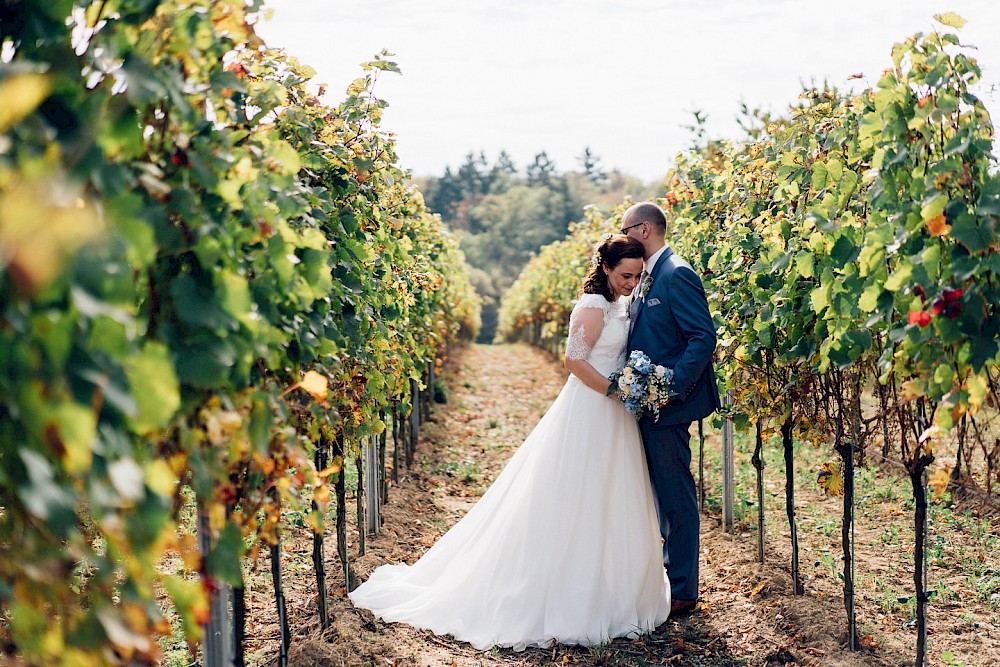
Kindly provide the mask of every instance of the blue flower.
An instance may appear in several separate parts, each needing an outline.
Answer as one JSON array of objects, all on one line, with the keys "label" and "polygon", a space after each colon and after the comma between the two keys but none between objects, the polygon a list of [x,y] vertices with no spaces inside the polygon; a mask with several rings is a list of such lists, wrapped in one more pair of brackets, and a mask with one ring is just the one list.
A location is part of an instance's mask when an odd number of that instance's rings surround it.
[{"label": "blue flower", "polygon": [[622,385],[620,394],[629,413],[638,420],[645,413],[659,419],[660,408],[677,393],[672,390],[673,378],[673,370],[668,367],[654,365],[649,356],[640,350],[633,350],[630,354],[623,373],[623,379],[627,378],[627,382]]},{"label": "blue flower", "polygon": [[641,410],[641,405],[638,399],[630,398],[625,400],[624,404],[629,413],[633,415],[633,417],[637,417]]},{"label": "blue flower", "polygon": [[641,357],[635,360],[634,367],[636,371],[644,375],[648,375],[651,366],[651,362],[648,356],[643,354]]}]

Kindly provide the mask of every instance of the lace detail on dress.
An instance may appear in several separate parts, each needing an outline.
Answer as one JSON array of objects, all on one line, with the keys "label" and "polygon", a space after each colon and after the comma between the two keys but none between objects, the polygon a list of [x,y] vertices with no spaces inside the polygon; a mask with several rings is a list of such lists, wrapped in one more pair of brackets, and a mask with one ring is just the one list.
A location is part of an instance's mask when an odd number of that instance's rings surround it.
[{"label": "lace detail on dress", "polygon": [[[573,310],[570,320],[570,334],[567,341],[567,359],[586,359],[598,372],[607,375],[623,366],[628,332],[627,313],[628,299],[620,299],[609,303],[603,296],[596,294],[583,294]],[[593,310],[601,310],[603,325],[598,331],[599,324],[593,322],[588,313],[596,314]],[[595,327],[583,331],[584,327],[581,318],[587,319]],[[579,346],[580,341],[587,345],[587,351],[584,356]],[[574,353],[583,356],[570,356],[570,347],[574,347]]]},{"label": "lace detail on dress", "polygon": [[567,341],[566,350],[565,355],[566,359],[577,360],[586,359],[589,355],[591,351],[591,346],[587,343],[585,338],[586,330],[585,326],[581,325],[573,329]]}]

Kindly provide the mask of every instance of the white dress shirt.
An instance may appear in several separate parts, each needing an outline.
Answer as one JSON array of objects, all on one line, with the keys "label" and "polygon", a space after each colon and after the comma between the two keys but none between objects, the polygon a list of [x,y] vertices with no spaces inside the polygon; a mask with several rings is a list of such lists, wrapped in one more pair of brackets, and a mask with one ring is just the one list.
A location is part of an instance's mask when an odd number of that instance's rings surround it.
[{"label": "white dress shirt", "polygon": [[668,246],[664,245],[649,258],[644,264],[644,271],[651,274],[653,268],[655,267],[656,263],[662,254],[667,250]]}]

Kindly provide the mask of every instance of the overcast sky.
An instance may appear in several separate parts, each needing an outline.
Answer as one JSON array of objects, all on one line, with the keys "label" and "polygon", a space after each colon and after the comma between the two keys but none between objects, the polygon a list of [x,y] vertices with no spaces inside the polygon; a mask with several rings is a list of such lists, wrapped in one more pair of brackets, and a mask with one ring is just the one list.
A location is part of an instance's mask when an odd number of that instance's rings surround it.
[{"label": "overcast sky", "polygon": [[358,64],[384,48],[394,53],[403,75],[382,74],[375,93],[390,103],[382,127],[397,134],[401,166],[420,176],[441,174],[446,166],[457,167],[469,151],[484,151],[491,162],[505,148],[521,169],[544,149],[560,171],[579,170],[578,157],[588,145],[605,169],[616,168],[649,181],[661,178],[677,153],[689,143],[693,109],[707,113],[709,133],[715,137],[737,136],[740,102],[779,112],[798,97],[802,82],[826,80],[842,88],[866,86],[846,79],[861,72],[873,86],[891,63],[891,45],[916,32],[934,30],[933,14],[954,10],[969,22],[959,34],[964,44],[975,45],[984,80],[978,89],[995,120],[1000,117],[1000,0],[687,0],[602,2],[597,0],[367,0],[349,3],[302,0],[266,0],[274,15],[257,28],[269,45],[282,47],[319,72],[315,81],[329,84],[328,102],[338,101],[349,82],[361,74]]}]

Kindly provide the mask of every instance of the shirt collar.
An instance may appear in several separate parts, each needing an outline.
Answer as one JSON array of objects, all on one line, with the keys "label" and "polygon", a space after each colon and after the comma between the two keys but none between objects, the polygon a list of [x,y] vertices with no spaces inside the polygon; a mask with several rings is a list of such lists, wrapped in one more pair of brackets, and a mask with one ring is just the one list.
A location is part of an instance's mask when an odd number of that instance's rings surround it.
[{"label": "shirt collar", "polygon": [[644,265],[644,269],[647,273],[651,274],[653,269],[660,257],[669,247],[665,245],[657,251],[646,261]]}]

